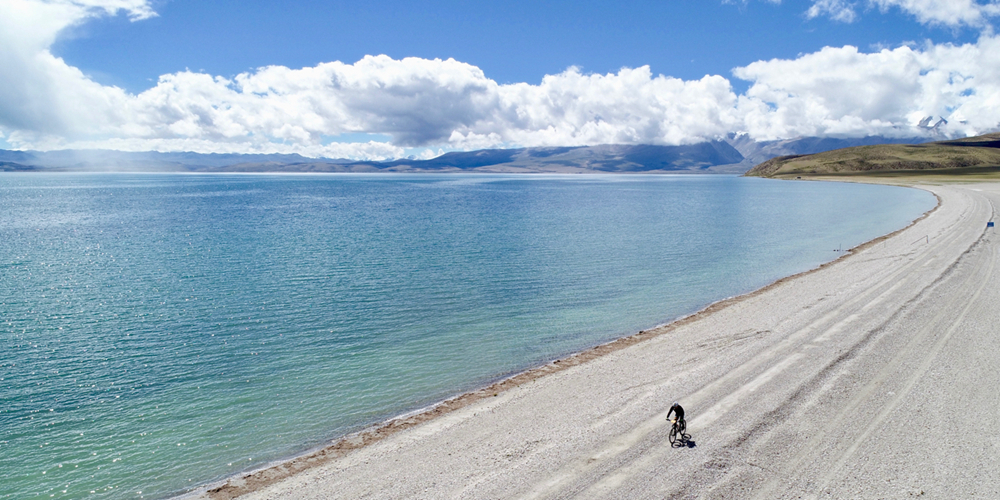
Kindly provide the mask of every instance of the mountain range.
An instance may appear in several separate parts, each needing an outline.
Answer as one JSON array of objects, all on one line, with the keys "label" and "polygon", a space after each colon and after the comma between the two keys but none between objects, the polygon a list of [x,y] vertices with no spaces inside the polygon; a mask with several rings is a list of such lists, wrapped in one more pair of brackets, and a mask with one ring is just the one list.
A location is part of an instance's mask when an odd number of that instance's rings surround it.
[{"label": "mountain range", "polygon": [[570,147],[543,147],[450,152],[432,159],[401,159],[385,161],[362,161],[306,157],[294,154],[219,154],[140,152],[126,152],[102,150],[20,151],[0,150],[0,171],[141,172],[473,172],[496,173],[715,173],[742,174],[761,162],[780,156],[811,154],[854,146],[881,144],[918,144],[932,139],[927,137],[898,139],[875,136],[851,139],[809,137],[777,141],[754,141],[749,136],[733,134],[720,140],[677,146],[641,145],[605,145]]}]

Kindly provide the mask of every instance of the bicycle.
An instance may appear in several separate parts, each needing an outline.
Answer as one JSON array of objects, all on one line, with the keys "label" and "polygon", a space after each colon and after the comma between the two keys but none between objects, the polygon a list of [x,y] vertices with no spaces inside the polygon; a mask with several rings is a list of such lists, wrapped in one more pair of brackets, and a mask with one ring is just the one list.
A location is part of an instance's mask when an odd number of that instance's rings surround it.
[{"label": "bicycle", "polygon": [[676,446],[676,443],[679,439],[682,445],[687,438],[685,433],[686,429],[686,420],[674,418],[672,421],[672,426],[669,435],[669,441],[672,446]]}]

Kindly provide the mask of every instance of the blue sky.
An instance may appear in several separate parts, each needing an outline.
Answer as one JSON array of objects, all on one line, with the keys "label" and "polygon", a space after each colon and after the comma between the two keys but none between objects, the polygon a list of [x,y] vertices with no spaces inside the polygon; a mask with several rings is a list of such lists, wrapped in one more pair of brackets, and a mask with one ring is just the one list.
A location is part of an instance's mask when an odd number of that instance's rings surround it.
[{"label": "blue sky", "polygon": [[411,154],[428,156],[450,149],[607,143],[689,143],[742,132],[761,140],[808,135],[913,135],[924,115],[949,118],[948,135],[965,135],[995,130],[1000,121],[1000,78],[993,53],[1000,43],[992,33],[1000,10],[997,0],[748,0],[576,2],[320,2],[150,0],[0,0],[0,147],[26,149],[78,147],[235,152],[298,152],[309,155],[383,158]]},{"label": "blue sky", "polygon": [[810,2],[725,4],[720,1],[623,1],[613,2],[461,1],[411,2],[387,1],[306,1],[290,2],[173,0],[155,4],[158,17],[133,23],[125,16],[106,17],[89,22],[56,44],[52,51],[103,83],[121,86],[135,93],[151,87],[160,75],[190,69],[227,77],[262,66],[279,65],[296,68],[332,61],[354,62],[367,55],[385,54],[391,57],[450,58],[473,64],[499,83],[539,83],[544,75],[558,73],[573,65],[587,72],[608,73],[626,67],[649,65],[654,73],[694,80],[708,74],[730,75],[732,69],[760,59],[791,58],[829,46],[853,45],[865,50],[896,46],[908,41],[975,42],[980,31],[923,25],[897,8],[882,15],[868,13],[851,24],[806,16]]}]

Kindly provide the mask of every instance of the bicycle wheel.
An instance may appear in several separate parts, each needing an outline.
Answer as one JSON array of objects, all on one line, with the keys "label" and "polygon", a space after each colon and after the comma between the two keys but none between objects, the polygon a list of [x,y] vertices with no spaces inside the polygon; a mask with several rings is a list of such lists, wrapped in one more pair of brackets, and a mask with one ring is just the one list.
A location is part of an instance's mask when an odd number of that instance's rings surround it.
[{"label": "bicycle wheel", "polygon": [[678,427],[675,423],[671,428],[669,435],[669,442],[673,445],[674,445],[678,437]]}]

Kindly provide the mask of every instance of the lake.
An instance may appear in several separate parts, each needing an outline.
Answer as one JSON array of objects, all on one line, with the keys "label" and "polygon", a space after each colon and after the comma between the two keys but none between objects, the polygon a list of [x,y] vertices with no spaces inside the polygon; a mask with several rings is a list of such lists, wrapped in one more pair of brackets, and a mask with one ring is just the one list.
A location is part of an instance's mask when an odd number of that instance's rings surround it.
[{"label": "lake", "polygon": [[558,358],[690,314],[717,300],[747,292],[837,258],[838,252],[905,226],[937,203],[924,191],[884,186],[695,175],[484,175],[480,174],[206,175],[158,174],[0,174],[0,498],[159,498],[308,449],[342,435]]}]

